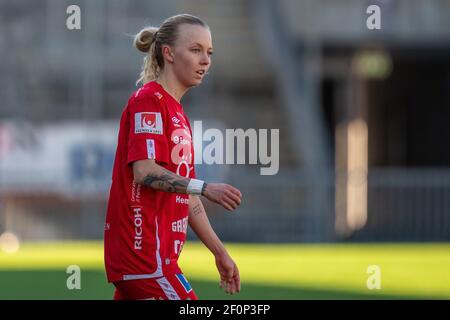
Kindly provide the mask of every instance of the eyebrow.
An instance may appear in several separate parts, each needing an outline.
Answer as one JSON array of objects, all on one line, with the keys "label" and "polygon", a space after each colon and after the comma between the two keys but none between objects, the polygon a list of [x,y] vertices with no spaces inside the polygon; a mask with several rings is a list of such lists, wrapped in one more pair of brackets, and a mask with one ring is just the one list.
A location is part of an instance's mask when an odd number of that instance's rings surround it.
[{"label": "eyebrow", "polygon": [[[203,45],[197,42],[194,43],[190,46],[194,46],[197,45],[203,48]],[[212,46],[211,48],[210,46],[209,50],[213,50]]]}]

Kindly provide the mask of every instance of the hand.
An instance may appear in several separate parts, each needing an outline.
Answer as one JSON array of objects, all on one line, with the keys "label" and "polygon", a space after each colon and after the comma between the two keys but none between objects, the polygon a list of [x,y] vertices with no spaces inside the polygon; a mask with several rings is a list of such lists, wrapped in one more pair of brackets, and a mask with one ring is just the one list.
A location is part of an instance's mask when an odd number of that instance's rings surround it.
[{"label": "hand", "polygon": [[239,293],[241,289],[240,278],[239,271],[235,263],[228,254],[221,255],[223,256],[216,257],[215,262],[221,278],[219,286],[224,289],[226,293],[231,294]]},{"label": "hand", "polygon": [[208,183],[203,193],[204,196],[209,200],[223,206],[226,210],[232,211],[236,209],[241,203],[242,194],[239,190],[230,185],[221,183]]}]

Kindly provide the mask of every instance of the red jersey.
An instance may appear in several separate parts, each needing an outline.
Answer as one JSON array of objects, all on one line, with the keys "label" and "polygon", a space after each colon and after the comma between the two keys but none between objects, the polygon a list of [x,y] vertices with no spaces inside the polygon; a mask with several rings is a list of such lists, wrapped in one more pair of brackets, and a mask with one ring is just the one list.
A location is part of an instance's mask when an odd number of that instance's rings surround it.
[{"label": "red jersey", "polygon": [[154,159],[161,166],[183,177],[195,178],[194,157],[191,126],[182,106],[155,81],[145,84],[130,97],[121,117],[117,148],[114,165],[104,233],[104,257],[108,281],[155,278],[179,272],[177,261],[186,238],[189,209],[189,196],[185,194],[168,193],[134,183],[132,165],[136,160]]}]

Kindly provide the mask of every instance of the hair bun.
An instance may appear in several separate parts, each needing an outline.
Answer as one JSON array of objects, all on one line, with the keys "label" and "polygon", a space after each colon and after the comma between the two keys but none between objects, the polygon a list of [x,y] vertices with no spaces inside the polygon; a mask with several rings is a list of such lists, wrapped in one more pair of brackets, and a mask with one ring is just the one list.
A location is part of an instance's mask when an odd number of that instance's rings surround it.
[{"label": "hair bun", "polygon": [[134,46],[140,51],[146,53],[149,51],[155,35],[158,30],[158,28],[154,27],[148,27],[143,29],[137,34],[136,35],[134,41]]}]

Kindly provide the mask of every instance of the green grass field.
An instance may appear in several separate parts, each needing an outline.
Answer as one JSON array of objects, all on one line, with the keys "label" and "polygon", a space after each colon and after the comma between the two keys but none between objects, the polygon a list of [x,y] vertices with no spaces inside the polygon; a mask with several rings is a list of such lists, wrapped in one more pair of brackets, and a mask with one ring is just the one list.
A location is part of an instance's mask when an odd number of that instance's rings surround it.
[{"label": "green grass field", "polygon": [[[281,245],[227,244],[227,247],[239,266],[242,280],[242,290],[240,294],[229,296],[221,291],[213,257],[199,242],[189,242],[184,247],[180,263],[185,274],[201,299],[450,299],[450,244],[285,244]],[[114,287],[106,282],[103,264],[103,248],[101,242],[59,242],[57,243],[25,243],[17,253],[9,254],[0,252],[0,299],[111,299]],[[66,268],[70,265],[78,265],[81,269],[81,290],[68,290],[66,286],[67,275]],[[369,276],[366,269],[370,265],[378,265],[381,269],[381,289],[369,290],[365,284]]]}]

